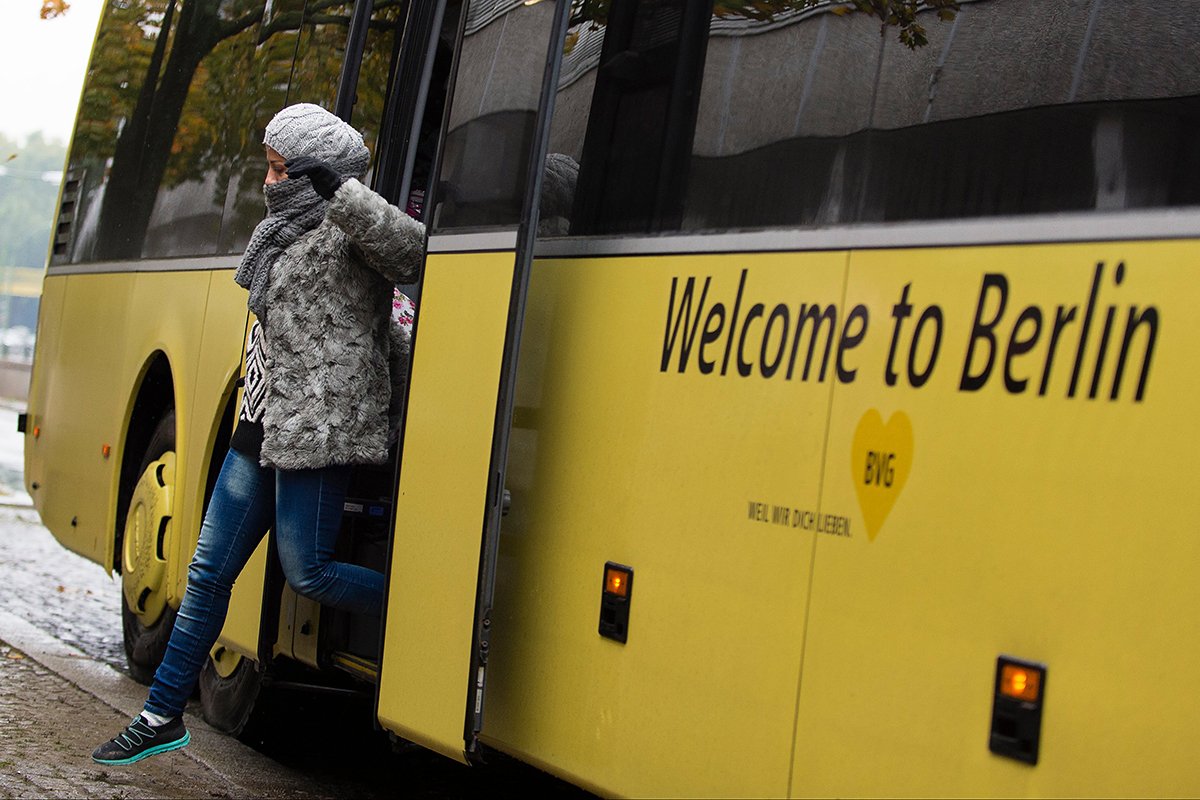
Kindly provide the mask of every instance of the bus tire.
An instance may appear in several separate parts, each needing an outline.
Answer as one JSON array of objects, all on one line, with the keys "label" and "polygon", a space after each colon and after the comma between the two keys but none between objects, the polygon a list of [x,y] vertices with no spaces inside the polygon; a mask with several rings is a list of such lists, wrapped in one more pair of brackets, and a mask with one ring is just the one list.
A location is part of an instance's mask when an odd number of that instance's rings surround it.
[{"label": "bus tire", "polygon": [[133,678],[143,684],[150,684],[165,652],[174,624],[177,611],[166,600],[166,556],[169,552],[174,488],[175,414],[172,408],[159,421],[151,437],[138,469],[139,476],[125,521],[119,546],[122,569],[122,626],[127,665]]},{"label": "bus tire", "polygon": [[199,678],[199,686],[202,715],[206,722],[216,730],[235,736],[241,734],[252,714],[262,685],[262,674],[253,660],[241,656],[218,645],[206,660]]}]

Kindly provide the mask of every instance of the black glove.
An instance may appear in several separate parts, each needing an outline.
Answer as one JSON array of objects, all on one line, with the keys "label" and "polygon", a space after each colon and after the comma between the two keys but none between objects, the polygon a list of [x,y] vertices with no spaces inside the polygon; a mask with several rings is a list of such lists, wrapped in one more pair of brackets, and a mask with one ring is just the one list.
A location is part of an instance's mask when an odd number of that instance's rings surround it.
[{"label": "black glove", "polygon": [[346,181],[347,177],[340,174],[324,162],[312,157],[299,157],[285,162],[285,169],[289,179],[308,176],[315,191],[324,199],[331,200],[340,186]]}]

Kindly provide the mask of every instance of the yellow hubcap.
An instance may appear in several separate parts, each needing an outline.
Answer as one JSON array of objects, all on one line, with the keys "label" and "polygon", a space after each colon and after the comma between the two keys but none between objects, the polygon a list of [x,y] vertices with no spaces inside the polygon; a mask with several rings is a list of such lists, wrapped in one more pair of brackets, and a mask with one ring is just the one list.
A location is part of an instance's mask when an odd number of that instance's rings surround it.
[{"label": "yellow hubcap", "polygon": [[210,653],[210,657],[218,675],[223,678],[227,678],[231,677],[243,658],[241,655],[220,645],[216,645]]},{"label": "yellow hubcap", "polygon": [[151,625],[161,616],[166,604],[166,591],[165,582],[167,547],[172,535],[172,520],[175,452],[168,452],[146,468],[135,487],[125,523],[122,550],[122,580],[124,596],[129,608],[137,614],[143,625]]}]

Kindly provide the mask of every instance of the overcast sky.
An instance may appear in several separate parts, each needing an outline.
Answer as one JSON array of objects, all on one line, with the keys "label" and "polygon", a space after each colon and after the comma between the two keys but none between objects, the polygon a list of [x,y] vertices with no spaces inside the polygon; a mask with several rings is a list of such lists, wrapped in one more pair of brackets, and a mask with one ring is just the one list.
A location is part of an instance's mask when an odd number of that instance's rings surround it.
[{"label": "overcast sky", "polygon": [[49,138],[56,138],[65,143],[70,136],[99,15],[105,0],[69,0],[70,8],[64,16],[48,20],[40,19],[41,0],[1,0],[4,9],[0,16],[0,133],[22,141],[31,133],[40,130]]}]

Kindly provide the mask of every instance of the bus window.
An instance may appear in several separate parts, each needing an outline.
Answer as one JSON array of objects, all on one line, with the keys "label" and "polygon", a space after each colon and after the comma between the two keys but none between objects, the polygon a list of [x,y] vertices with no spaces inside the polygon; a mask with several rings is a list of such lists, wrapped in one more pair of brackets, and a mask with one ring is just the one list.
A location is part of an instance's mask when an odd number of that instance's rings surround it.
[{"label": "bus window", "polygon": [[288,92],[288,103],[310,102],[331,110],[334,106],[339,76],[343,60],[349,23],[354,2],[335,3],[318,11],[306,4]]},{"label": "bus window", "polygon": [[529,43],[543,41],[554,11],[554,3],[521,4],[473,3],[468,6],[458,64],[458,76],[469,75],[471,80],[457,80],[447,126],[437,196],[438,207],[432,218],[432,234],[473,229],[515,228],[520,221],[530,152],[545,57],[544,50]]},{"label": "bus window", "polygon": [[710,6],[690,0],[617,0],[606,9],[583,3],[575,14],[567,40],[550,149],[580,162],[571,226],[572,233],[622,233],[677,226],[687,164],[686,156],[695,122],[698,75],[704,61]]},{"label": "bus window", "polygon": [[1200,203],[1200,72],[1177,67],[1195,61],[1194,44],[1200,34],[1196,3],[1159,8],[1090,4],[1048,12],[1043,3],[982,0],[963,5],[951,23],[927,14],[928,44],[910,49],[892,35],[880,35],[879,21],[861,14],[841,15],[827,5],[764,12],[757,3],[723,2],[713,15],[683,0],[616,0],[605,8],[581,3],[568,36],[550,148],[581,162],[569,224],[549,228],[550,235],[737,229],[1181,206]]},{"label": "bus window", "polygon": [[[240,253],[262,215],[262,132],[271,116],[285,105],[297,102],[313,102],[332,110],[353,3],[344,3],[321,11],[320,22],[313,22],[312,11],[306,18],[304,0],[271,3],[256,50],[254,66],[255,86],[243,99],[248,111],[242,115],[241,151],[235,159],[234,176],[229,189],[221,240],[221,253]],[[375,152],[389,71],[403,22],[403,4],[393,0],[376,2],[361,64],[356,103],[350,122],[363,133],[366,144]]]},{"label": "bus window", "polygon": [[[306,9],[288,95],[288,104],[308,101],[333,111],[355,1],[316,6],[310,3]],[[350,121],[364,136],[364,140],[375,156],[391,67],[400,39],[407,4],[399,0],[375,0],[361,62],[356,94]]]},{"label": "bus window", "polygon": [[215,252],[225,198],[227,177],[238,145],[239,98],[253,95],[245,85],[264,0],[135,0],[111,9],[99,31],[83,97],[70,169],[83,176],[71,261],[110,260],[142,256],[194,255]]},{"label": "bus window", "polygon": [[156,91],[141,171],[143,183],[136,187],[153,206],[145,231],[141,256],[150,258],[216,253],[230,174],[242,147],[245,126],[249,124],[242,99],[255,94],[250,85],[254,73],[251,67],[263,9],[262,0],[224,0],[208,3],[191,1],[180,8],[176,32]]},{"label": "bus window", "polygon": [[56,251],[56,260],[87,261],[114,251],[129,250],[127,233],[121,229],[122,218],[110,211],[104,214],[105,226],[101,228],[100,221],[110,186],[115,194],[136,183],[140,148],[132,146],[133,127],[128,125],[137,105],[147,106],[152,92],[143,92],[148,72],[157,77],[156,63],[161,63],[167,39],[159,36],[165,27],[167,2],[133,3],[111,7],[101,21],[90,62],[73,137],[69,169],[80,181],[78,206],[69,247]]},{"label": "bus window", "polygon": [[352,115],[350,121],[363,135],[373,154],[372,171],[378,156],[378,141],[380,137],[385,100],[401,41],[407,4],[393,0],[376,0],[361,62]]},{"label": "bus window", "polygon": [[262,134],[268,121],[281,108],[287,105],[287,89],[296,50],[304,4],[304,0],[276,0],[267,6],[265,19],[253,47],[254,55],[250,70],[250,83],[245,94],[237,99],[241,109],[238,119],[238,150],[234,156],[227,193],[220,240],[220,253],[241,253],[254,228],[263,216],[263,157]]},{"label": "bus window", "polygon": [[[217,4],[181,4],[173,0],[140,0],[112,7],[101,25],[86,81],[71,158],[71,170],[84,177],[71,260],[112,259],[140,255],[161,183],[177,190],[159,205],[178,205],[197,197],[197,186],[185,186],[188,177],[176,167],[167,179],[169,155],[175,132],[197,66],[213,45],[197,37],[175,37],[180,25],[203,26]],[[197,207],[190,224],[180,229],[180,243],[190,241],[213,222],[211,210]],[[181,47],[174,47],[176,38],[185,40]],[[215,220],[220,225],[220,205]]]},{"label": "bus window", "polygon": [[[440,28],[433,31],[437,18],[436,9],[418,9],[409,22],[413,29],[405,31],[407,53],[398,53],[388,80],[388,105],[382,125],[381,148],[376,154],[374,188],[383,196],[406,211],[413,218],[423,221],[425,201],[443,118],[454,42],[462,9],[459,0],[449,0],[443,9]],[[397,78],[398,74],[423,76],[411,79]],[[434,48],[431,62],[426,47]]]}]

